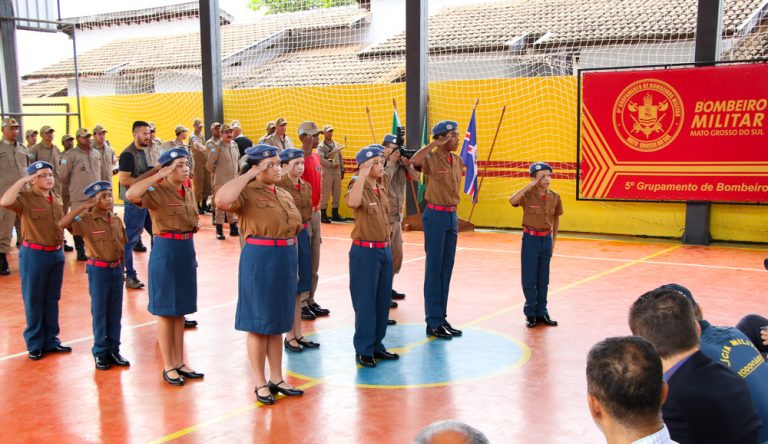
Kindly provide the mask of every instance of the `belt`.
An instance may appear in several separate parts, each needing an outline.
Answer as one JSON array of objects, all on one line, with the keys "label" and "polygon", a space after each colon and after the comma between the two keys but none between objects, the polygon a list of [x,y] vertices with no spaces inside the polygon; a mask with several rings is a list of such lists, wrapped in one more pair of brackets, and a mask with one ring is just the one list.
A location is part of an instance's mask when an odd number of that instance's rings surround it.
[{"label": "belt", "polygon": [[263,238],[249,237],[246,239],[246,243],[254,245],[265,246],[275,246],[279,247],[296,245],[296,238],[284,239],[273,239]]},{"label": "belt", "polygon": [[86,263],[93,266],[103,268],[109,268],[113,269],[117,267],[121,264],[122,260],[118,259],[117,261],[111,262],[96,260],[89,258],[88,258]]},{"label": "belt", "polygon": [[61,246],[47,246],[35,243],[27,242],[29,241],[23,240],[22,245],[29,248],[33,250],[38,250],[48,252],[52,252],[57,251],[61,249]]},{"label": "belt", "polygon": [[527,227],[524,227],[524,233],[534,236],[542,237],[550,235],[551,231],[552,230],[548,230],[540,231],[531,229]]},{"label": "belt", "polygon": [[193,238],[193,234],[192,232],[182,233],[174,233],[168,232],[170,233],[164,233],[155,235],[155,236],[168,239],[179,240],[188,240]]},{"label": "belt", "polygon": [[305,223],[302,223],[302,227],[303,229],[307,229],[309,225],[309,222]]},{"label": "belt", "polygon": [[449,206],[437,205],[430,203],[428,203],[426,207],[437,211],[448,212],[456,212],[458,207],[454,206]]},{"label": "belt", "polygon": [[357,240],[353,240],[353,244],[359,246],[367,248],[385,248],[389,247],[389,242],[385,241],[386,242],[372,242]]}]

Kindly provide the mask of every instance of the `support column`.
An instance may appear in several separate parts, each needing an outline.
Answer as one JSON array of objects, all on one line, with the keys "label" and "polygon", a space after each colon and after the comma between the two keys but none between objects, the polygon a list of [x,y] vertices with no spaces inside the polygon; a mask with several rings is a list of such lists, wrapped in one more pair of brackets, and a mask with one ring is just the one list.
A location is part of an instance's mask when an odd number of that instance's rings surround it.
[{"label": "support column", "polygon": [[[722,23],[722,0],[699,0],[698,5],[694,63],[698,66],[710,65],[719,59]],[[682,240],[684,244],[701,245],[709,245],[712,239],[710,232],[711,203],[704,201],[688,201],[686,205],[686,211],[685,228]]]},{"label": "support column", "polygon": [[[407,149],[418,150],[421,146],[422,125],[426,116],[428,77],[427,73],[428,61],[428,0],[406,0],[406,7],[406,141]],[[406,195],[406,215],[416,214],[416,203],[409,191]]]},{"label": "support column", "polygon": [[211,138],[210,127],[213,122],[223,122],[224,117],[223,104],[223,86],[221,61],[219,0],[200,0],[200,24],[202,84],[203,92],[205,130],[206,138]]}]

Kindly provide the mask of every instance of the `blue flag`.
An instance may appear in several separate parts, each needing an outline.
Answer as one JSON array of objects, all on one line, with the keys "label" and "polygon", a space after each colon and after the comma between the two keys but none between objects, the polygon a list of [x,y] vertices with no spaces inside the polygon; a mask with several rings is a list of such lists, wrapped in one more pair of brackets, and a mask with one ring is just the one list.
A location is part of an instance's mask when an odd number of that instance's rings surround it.
[{"label": "blue flag", "polygon": [[477,151],[477,141],[475,110],[473,109],[471,118],[467,128],[463,144],[460,154],[462,160],[466,168],[464,192],[472,197],[472,201],[476,204],[478,200],[477,190],[478,186]]}]

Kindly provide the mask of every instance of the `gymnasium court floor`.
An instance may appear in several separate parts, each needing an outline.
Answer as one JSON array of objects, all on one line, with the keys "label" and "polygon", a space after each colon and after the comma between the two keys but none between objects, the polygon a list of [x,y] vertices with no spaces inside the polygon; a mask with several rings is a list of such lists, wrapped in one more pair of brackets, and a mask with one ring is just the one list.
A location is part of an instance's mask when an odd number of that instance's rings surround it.
[{"label": "gymnasium court floor", "polygon": [[[572,443],[605,442],[586,410],[584,366],[588,348],[607,336],[629,334],[625,316],[632,301],[645,291],[663,283],[678,282],[690,288],[704,310],[705,317],[717,325],[734,325],[743,314],[768,311],[765,302],[768,274],[762,267],[767,250],[742,245],[682,246],[678,241],[562,235],[557,242],[550,287],[550,313],[560,324],[559,328],[524,328],[519,263],[520,232],[477,232],[460,234],[449,305],[449,320],[466,334],[451,341],[429,340],[424,336],[422,287],[424,260],[422,232],[405,232],[405,270],[395,278],[395,288],[408,295],[390,315],[399,325],[389,328],[385,344],[402,355],[399,362],[382,362],[375,370],[356,367],[351,340],[354,319],[348,288],[348,258],[350,224],[324,225],[318,302],[332,310],[331,316],[303,323],[306,331],[322,348],[283,356],[290,382],[307,391],[302,398],[281,398],[271,407],[255,402],[254,383],[245,348],[245,334],[234,330],[239,247],[236,239],[215,240],[209,217],[203,217],[205,226],[196,238],[200,311],[190,317],[201,323],[196,330],[186,330],[187,363],[206,374],[205,380],[174,388],[162,381],[160,353],[155,341],[155,320],[147,311],[147,290],[128,290],[124,297],[122,352],[132,363],[130,369],[95,370],[91,352],[91,319],[84,264],[76,262],[74,253],[66,253],[65,282],[60,307],[61,340],[75,349],[71,355],[47,355],[38,363],[27,359],[22,333],[25,324],[16,253],[11,254],[12,276],[0,277],[0,430],[1,442],[141,442],[408,443],[423,426],[441,419],[459,419],[483,430],[493,443]],[[136,254],[140,278],[145,282],[149,253]]]}]

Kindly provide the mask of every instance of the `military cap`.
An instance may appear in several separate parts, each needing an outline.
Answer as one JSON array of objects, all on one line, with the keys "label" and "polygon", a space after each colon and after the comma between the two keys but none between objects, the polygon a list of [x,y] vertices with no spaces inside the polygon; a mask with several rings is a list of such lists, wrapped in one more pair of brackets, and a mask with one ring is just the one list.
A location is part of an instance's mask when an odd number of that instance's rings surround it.
[{"label": "military cap", "polygon": [[47,125],[44,125],[40,130],[40,134],[45,134],[54,130],[53,128]]},{"label": "military cap", "polygon": [[223,125],[219,122],[213,122],[211,125],[211,129],[213,129],[214,128]]},{"label": "military cap", "polygon": [[397,140],[396,136],[391,134],[388,134],[384,136],[384,141],[383,139],[382,145],[386,146],[388,144],[396,144]]},{"label": "military cap", "polygon": [[26,169],[27,175],[31,175],[42,169],[48,168],[47,169],[53,170],[53,165],[50,163],[43,161],[36,161],[28,166]]},{"label": "military cap", "polygon": [[32,134],[38,134],[38,131],[34,129],[28,129],[25,133],[25,137],[29,137]]},{"label": "military cap", "polygon": [[61,141],[63,143],[68,140],[74,140],[74,139],[71,135],[67,134],[66,134],[62,136]]},{"label": "military cap", "polygon": [[203,122],[202,119],[198,118],[195,118],[193,121],[193,125],[194,127],[198,127],[203,126]]},{"label": "military cap", "polygon": [[177,125],[175,129],[175,134],[177,135],[183,132],[188,132],[188,129],[182,125]]},{"label": "military cap", "polygon": [[189,156],[188,151],[183,148],[173,148],[160,155],[158,159],[158,163],[163,166],[169,164],[178,158],[188,158]]},{"label": "military cap", "polygon": [[320,130],[314,122],[307,121],[299,125],[298,132],[299,136],[304,135],[314,135],[320,133]]},{"label": "military cap", "polygon": [[93,134],[97,134],[103,132],[107,132],[107,130],[102,125],[98,124],[94,127],[93,132]]},{"label": "military cap", "polygon": [[112,189],[112,184],[108,181],[96,181],[86,186],[84,190],[84,194],[89,198],[93,197],[101,191],[110,190]]},{"label": "military cap", "polygon": [[234,128],[242,128],[240,123],[239,120],[233,120],[230,124],[231,127]]},{"label": "military cap", "polygon": [[85,128],[79,128],[76,132],[76,137],[90,137],[92,134]]},{"label": "military cap", "polygon": [[532,164],[531,164],[529,168],[529,172],[531,177],[535,176],[538,171],[544,170],[548,170],[553,173],[553,168],[549,165],[547,163],[541,162],[536,162]]},{"label": "military cap", "polygon": [[454,121],[447,120],[443,120],[434,125],[432,129],[432,135],[437,136],[449,132],[453,131],[458,130],[458,123]]},{"label": "military cap", "polygon": [[287,148],[279,153],[279,157],[280,161],[289,161],[293,159],[304,157],[304,151],[299,149],[293,148]]},{"label": "military cap", "polygon": [[275,128],[276,125],[275,121],[269,121],[266,128],[268,132],[271,129]]},{"label": "military cap", "polygon": [[278,156],[278,149],[272,146],[264,144],[258,144],[245,150],[248,160],[261,160],[272,157]]},{"label": "military cap", "polygon": [[2,119],[2,126],[3,128],[8,127],[19,127],[20,125],[16,120],[16,119],[9,117]]},{"label": "military cap", "polygon": [[281,117],[276,120],[275,125],[278,126],[283,125],[288,123],[286,119],[283,117]]},{"label": "military cap", "polygon": [[325,132],[332,131],[334,130],[332,126],[328,124],[324,126],[322,131]]},{"label": "military cap", "polygon": [[383,152],[383,146],[376,144],[372,144],[360,150],[356,155],[356,161],[358,165],[359,165],[375,157],[381,156]]}]

